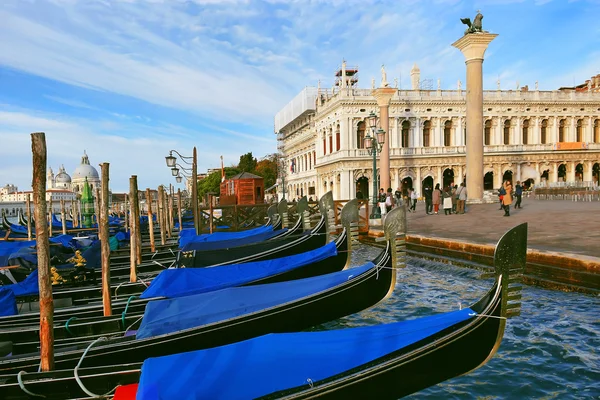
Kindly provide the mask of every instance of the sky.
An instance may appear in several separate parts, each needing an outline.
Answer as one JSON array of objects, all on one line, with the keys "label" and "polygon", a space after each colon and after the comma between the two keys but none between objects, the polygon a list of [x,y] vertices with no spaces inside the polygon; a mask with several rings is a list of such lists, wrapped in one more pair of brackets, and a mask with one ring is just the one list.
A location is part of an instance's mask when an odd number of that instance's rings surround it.
[{"label": "sky", "polygon": [[62,163],[71,175],[86,150],[92,165],[109,162],[111,190],[118,192],[128,191],[130,175],[137,175],[140,189],[171,183],[177,186],[163,159],[173,148],[188,157],[197,146],[199,172],[219,167],[221,154],[226,166],[237,164],[241,155],[250,151],[258,159],[277,150],[273,121],[275,114],[306,86],[330,87],[343,59],[359,69],[359,87],[369,88],[373,77],[379,83],[381,64],[385,65],[388,82],[398,79],[400,88],[410,88],[410,69],[415,62],[421,70],[421,79],[440,80],[442,89],[456,89],[458,79],[465,85],[464,56],[450,44],[461,37],[465,28],[459,20],[483,12],[483,29],[500,35],[487,48],[484,65],[484,89],[495,89],[498,79],[503,90],[538,83],[541,91],[582,83],[600,71],[600,0],[577,1],[519,0],[460,1],[450,0],[265,0],[2,0],[0,8],[0,185],[15,184],[21,191],[31,188],[31,132],[46,132],[49,165],[56,172]]}]

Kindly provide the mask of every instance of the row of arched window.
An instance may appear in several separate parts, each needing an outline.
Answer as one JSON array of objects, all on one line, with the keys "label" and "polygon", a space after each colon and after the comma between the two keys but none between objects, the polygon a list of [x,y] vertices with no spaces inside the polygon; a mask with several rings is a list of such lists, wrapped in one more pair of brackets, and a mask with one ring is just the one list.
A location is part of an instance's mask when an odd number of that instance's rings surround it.
[{"label": "row of arched window", "polygon": [[[550,143],[548,131],[548,119],[542,119],[540,127],[540,144],[546,144]],[[503,128],[502,144],[511,144],[511,137],[510,133],[511,127],[511,120],[505,120]],[[566,119],[560,119],[558,123],[558,142],[566,142]],[[484,145],[491,145],[491,138],[492,134],[491,130],[492,122],[489,118],[484,125]],[[575,132],[575,142],[583,142],[584,135],[582,119],[578,119],[576,123]],[[522,144],[529,144],[528,141],[530,125],[530,119],[523,120],[522,129]],[[595,143],[600,143],[600,120],[596,119],[594,123],[591,141]]]},{"label": "row of arched window", "polygon": [[[409,140],[411,125],[410,121],[403,121],[401,125],[400,138],[400,148],[410,147]],[[451,120],[444,122],[443,141],[443,146],[454,146],[453,139],[453,124]],[[431,121],[427,120],[423,122],[422,135],[422,147],[431,147]],[[550,136],[548,132],[548,119],[542,119],[540,127],[540,144],[546,144],[550,143]],[[366,133],[366,126],[364,121],[360,121],[357,126],[357,148],[364,148],[364,140]],[[484,124],[484,145],[491,145],[492,141],[492,119],[487,119]],[[508,119],[504,122],[502,140],[502,144],[506,145],[511,144],[511,120]],[[525,119],[521,125],[522,144],[529,144],[529,135],[531,126],[530,119]],[[558,123],[558,142],[566,142],[567,123],[566,119],[560,119]],[[579,119],[576,123],[575,142],[583,142],[584,136],[583,119]],[[600,143],[600,119],[595,119],[591,138],[593,143]],[[324,154],[327,154],[325,138],[323,140]],[[338,130],[337,142],[339,151],[339,132]],[[329,147],[331,150],[332,146],[330,141]]]},{"label": "row of arched window", "polygon": [[290,172],[295,173],[309,170],[314,168],[316,161],[316,152],[312,151],[292,158],[290,161]]}]

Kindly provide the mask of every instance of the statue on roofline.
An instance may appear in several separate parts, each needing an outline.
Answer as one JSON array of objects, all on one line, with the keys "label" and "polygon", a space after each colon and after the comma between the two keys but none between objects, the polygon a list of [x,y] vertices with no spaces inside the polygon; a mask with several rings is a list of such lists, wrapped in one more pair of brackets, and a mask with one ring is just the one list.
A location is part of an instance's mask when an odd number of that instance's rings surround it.
[{"label": "statue on roofline", "polygon": [[474,19],[474,20],[471,24],[471,22],[470,18],[461,18],[462,23],[467,25],[469,27],[465,30],[464,35],[475,33],[480,33],[484,32],[482,28],[482,22],[483,16],[478,9],[478,12]]}]

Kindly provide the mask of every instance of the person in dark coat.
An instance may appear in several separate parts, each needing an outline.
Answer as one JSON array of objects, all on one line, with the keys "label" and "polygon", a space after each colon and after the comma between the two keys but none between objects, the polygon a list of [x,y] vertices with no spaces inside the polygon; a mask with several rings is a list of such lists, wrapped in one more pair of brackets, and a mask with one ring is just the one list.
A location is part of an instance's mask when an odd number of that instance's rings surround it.
[{"label": "person in dark coat", "polygon": [[426,212],[426,214],[430,215],[431,214],[433,210],[432,195],[432,189],[430,186],[426,186],[423,190],[423,195],[425,199],[426,207],[425,206]]}]

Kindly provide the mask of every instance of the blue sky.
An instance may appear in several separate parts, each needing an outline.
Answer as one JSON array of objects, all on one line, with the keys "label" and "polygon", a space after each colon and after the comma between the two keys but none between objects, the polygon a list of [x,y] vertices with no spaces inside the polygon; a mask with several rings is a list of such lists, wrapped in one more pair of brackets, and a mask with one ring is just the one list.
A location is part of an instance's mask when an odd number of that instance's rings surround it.
[{"label": "blue sky", "polygon": [[163,161],[170,148],[190,155],[192,146],[198,146],[200,171],[220,166],[220,154],[228,165],[237,163],[241,154],[251,151],[259,158],[276,150],[273,116],[305,86],[331,86],[334,72],[343,59],[360,69],[359,87],[369,87],[373,76],[379,81],[381,64],[385,64],[389,81],[399,77],[402,88],[409,88],[409,72],[414,62],[420,66],[422,79],[440,80],[443,89],[456,89],[458,79],[465,83],[464,57],[451,44],[463,34],[460,17],[473,17],[481,8],[484,29],[500,35],[489,46],[484,65],[484,89],[495,89],[498,78],[503,89],[514,89],[518,83],[532,87],[537,79],[541,91],[580,83],[600,72],[600,1],[520,1],[512,0],[468,1],[282,0],[259,1],[225,0],[3,0],[0,7],[0,184],[13,183],[25,190],[31,186],[30,132],[46,131],[49,165],[56,169],[62,163],[71,174],[86,149],[92,164],[111,163],[111,188],[116,191],[127,191],[129,176],[136,174],[141,188],[175,183]]}]

